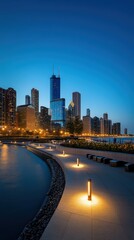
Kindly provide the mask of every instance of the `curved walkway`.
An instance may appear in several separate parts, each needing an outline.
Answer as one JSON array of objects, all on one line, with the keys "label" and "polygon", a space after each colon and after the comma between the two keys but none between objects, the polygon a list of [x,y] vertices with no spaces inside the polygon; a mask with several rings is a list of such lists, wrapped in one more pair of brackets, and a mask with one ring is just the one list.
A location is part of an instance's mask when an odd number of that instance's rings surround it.
[{"label": "curved walkway", "polygon": [[[108,165],[102,164],[86,158],[86,156],[69,154],[64,155],[56,149],[51,149],[43,145],[39,147],[44,151],[51,153],[63,168],[66,179],[66,186],[60,202],[40,240],[112,240],[134,240],[134,177],[134,173],[125,172],[123,168],[113,168]],[[87,182],[88,178],[92,178],[92,201],[87,201]],[[80,158],[80,167],[76,166],[76,158]],[[62,152],[63,148],[60,149]]]}]

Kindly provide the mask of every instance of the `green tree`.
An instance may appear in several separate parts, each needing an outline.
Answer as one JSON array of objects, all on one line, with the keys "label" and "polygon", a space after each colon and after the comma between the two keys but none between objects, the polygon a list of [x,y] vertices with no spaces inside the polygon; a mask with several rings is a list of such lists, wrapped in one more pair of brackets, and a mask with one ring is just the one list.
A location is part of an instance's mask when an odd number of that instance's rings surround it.
[{"label": "green tree", "polygon": [[70,134],[74,134],[75,129],[74,128],[74,122],[71,118],[67,123],[66,125],[66,129]]},{"label": "green tree", "polygon": [[79,117],[75,117],[75,119],[70,118],[67,123],[66,126],[66,130],[71,134],[81,134],[83,130],[83,124],[81,120],[80,121]]}]

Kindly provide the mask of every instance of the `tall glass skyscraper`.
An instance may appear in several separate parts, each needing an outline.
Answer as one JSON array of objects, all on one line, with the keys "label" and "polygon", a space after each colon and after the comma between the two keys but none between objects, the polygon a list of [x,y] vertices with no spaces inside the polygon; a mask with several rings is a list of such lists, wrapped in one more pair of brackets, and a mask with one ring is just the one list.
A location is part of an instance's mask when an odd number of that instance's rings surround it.
[{"label": "tall glass skyscraper", "polygon": [[65,123],[65,99],[63,98],[58,99],[53,101],[52,100],[50,104],[51,106],[51,117],[52,123],[58,124],[62,125],[60,126],[63,127]]},{"label": "tall glass skyscraper", "polygon": [[52,101],[60,98],[60,77],[59,76],[57,77],[53,74],[51,78],[50,79],[50,101]]},{"label": "tall glass skyscraper", "polygon": [[65,121],[65,100],[64,98],[60,98],[60,76],[57,77],[53,74],[51,78],[50,79],[50,107],[51,117],[52,125],[56,125],[55,126],[58,124],[62,127],[64,127]]}]

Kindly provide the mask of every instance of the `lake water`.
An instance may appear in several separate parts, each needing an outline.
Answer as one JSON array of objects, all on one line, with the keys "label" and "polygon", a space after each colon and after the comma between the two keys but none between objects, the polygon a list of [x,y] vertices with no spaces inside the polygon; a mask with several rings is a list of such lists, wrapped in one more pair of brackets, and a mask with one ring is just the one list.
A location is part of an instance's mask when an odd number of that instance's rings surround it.
[{"label": "lake water", "polygon": [[134,137],[92,137],[93,140],[96,141],[112,143],[118,143],[122,144],[127,143],[133,143],[134,145]]},{"label": "lake water", "polygon": [[33,219],[41,206],[45,198],[45,196],[50,186],[51,176],[50,170],[45,162],[32,153],[27,150],[23,147],[16,146],[3,144],[3,146],[0,146],[0,240],[16,240],[24,228],[27,223]]}]

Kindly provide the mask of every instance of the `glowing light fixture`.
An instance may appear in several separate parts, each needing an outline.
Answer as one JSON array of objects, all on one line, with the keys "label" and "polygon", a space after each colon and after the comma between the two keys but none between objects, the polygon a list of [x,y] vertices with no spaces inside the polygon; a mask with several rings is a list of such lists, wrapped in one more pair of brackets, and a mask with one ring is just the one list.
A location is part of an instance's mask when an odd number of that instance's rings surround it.
[{"label": "glowing light fixture", "polygon": [[63,157],[65,155],[65,151],[63,149]]},{"label": "glowing light fixture", "polygon": [[77,160],[77,166],[79,166],[79,162],[80,162],[78,157]]},{"label": "glowing light fixture", "polygon": [[89,201],[92,200],[92,187],[91,184],[92,186],[91,182],[92,184],[91,179],[88,179],[88,199]]}]

